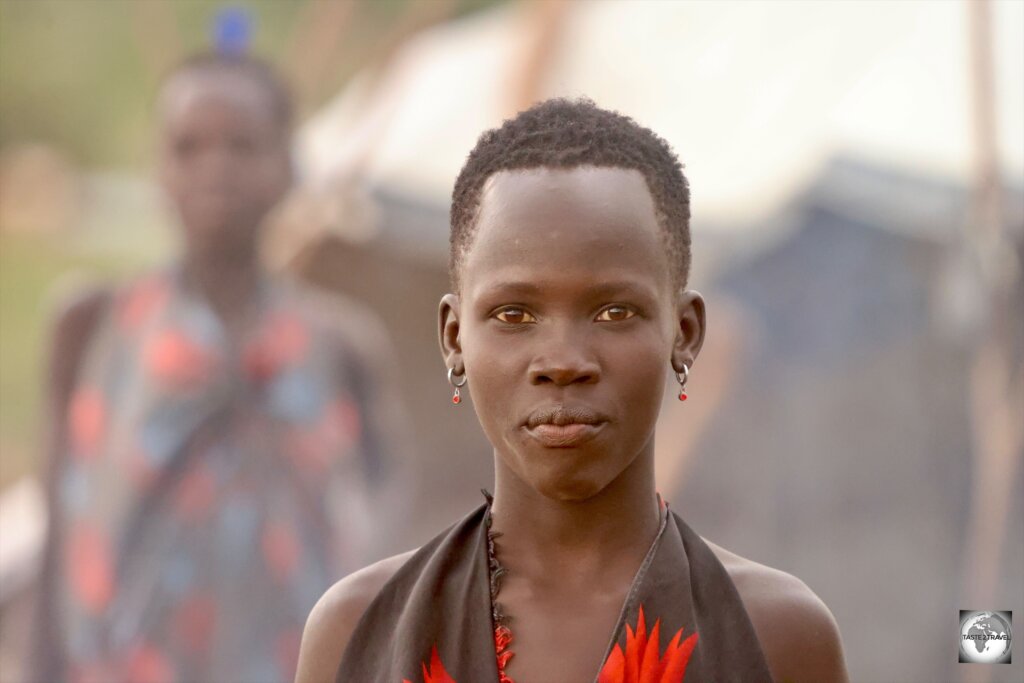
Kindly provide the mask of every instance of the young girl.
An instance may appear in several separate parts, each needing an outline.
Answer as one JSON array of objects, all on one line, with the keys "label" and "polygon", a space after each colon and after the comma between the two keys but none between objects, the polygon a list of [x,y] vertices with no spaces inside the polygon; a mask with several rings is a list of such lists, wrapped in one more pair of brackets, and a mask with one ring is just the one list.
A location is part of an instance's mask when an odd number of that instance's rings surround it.
[{"label": "young girl", "polygon": [[677,158],[662,139],[628,118],[583,101],[550,100],[482,135],[455,184],[451,217],[451,292],[440,300],[440,342],[457,405],[467,392],[493,448],[496,474],[494,498],[416,552],[385,560],[338,582],[319,602],[306,623],[299,668],[299,682],[391,683],[429,681],[528,683],[769,681],[822,682],[847,680],[837,625],[825,605],[798,579],[731,553],[699,537],[655,493],[653,464],[654,427],[666,381],[675,376],[681,402],[705,333],[705,304],[698,292],[685,289],[690,259],[688,187]]},{"label": "young girl", "polygon": [[392,451],[394,425],[383,426],[394,410],[374,322],[348,305],[312,301],[310,294],[263,271],[257,254],[264,219],[290,185],[290,106],[284,86],[264,63],[250,57],[209,54],[187,60],[163,83],[159,105],[159,166],[161,183],[180,219],[183,252],[173,265],[111,291],[97,290],[72,303],[56,321],[51,368],[51,529],[42,579],[36,681],[118,682],[283,681],[293,679],[303,623],[316,600],[337,576],[365,562],[359,541],[368,512],[358,504],[383,481],[382,456]]}]

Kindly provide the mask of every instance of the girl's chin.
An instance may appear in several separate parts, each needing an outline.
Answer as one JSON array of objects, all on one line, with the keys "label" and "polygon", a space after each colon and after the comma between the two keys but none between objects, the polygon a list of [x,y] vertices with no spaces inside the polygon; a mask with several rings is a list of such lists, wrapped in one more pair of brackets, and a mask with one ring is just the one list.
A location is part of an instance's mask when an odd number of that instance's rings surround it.
[{"label": "girl's chin", "polygon": [[610,454],[599,448],[562,448],[552,449],[540,447],[533,441],[516,444],[512,453],[499,454],[505,469],[510,471],[521,484],[547,499],[562,502],[583,502],[602,492],[621,472],[609,472],[607,467],[599,466]]},{"label": "girl's chin", "polygon": [[593,477],[583,477],[579,471],[560,476],[552,476],[551,472],[538,473],[534,476],[527,479],[527,483],[540,494],[546,498],[560,502],[583,502],[595,496],[605,489],[610,482]]}]

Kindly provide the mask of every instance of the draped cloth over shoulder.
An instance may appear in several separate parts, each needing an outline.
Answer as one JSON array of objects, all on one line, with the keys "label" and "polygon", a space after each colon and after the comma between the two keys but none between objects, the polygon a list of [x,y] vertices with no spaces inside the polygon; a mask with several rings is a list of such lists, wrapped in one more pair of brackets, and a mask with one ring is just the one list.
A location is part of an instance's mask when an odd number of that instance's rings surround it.
[{"label": "draped cloth over shoulder", "polygon": [[[499,682],[490,601],[486,526],[487,506],[481,507],[419,550],[382,589],[361,618],[349,642],[337,674],[337,683],[495,683]],[[707,545],[680,517],[665,508],[662,527],[627,595],[603,662],[594,662],[594,682],[615,683],[628,680],[646,683],[768,682],[772,679],[754,629],[729,575]]]}]

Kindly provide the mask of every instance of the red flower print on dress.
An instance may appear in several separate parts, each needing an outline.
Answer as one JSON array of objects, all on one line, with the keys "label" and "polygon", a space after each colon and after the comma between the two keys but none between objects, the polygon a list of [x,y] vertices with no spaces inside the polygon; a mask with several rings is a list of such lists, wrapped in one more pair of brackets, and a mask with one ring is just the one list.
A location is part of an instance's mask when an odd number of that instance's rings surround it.
[{"label": "red flower print on dress", "polygon": [[191,655],[202,654],[208,652],[216,630],[218,612],[217,603],[213,595],[203,592],[197,592],[188,596],[176,606],[173,618],[173,635],[188,648]]},{"label": "red flower print on dress", "polygon": [[278,373],[284,367],[300,360],[307,352],[310,342],[310,333],[300,317],[290,312],[278,312],[268,317],[253,341],[248,345],[243,354],[243,365],[250,378],[259,382],[265,382]]},{"label": "red flower print on dress", "polygon": [[[427,663],[422,664],[423,683],[456,683],[454,679],[448,674],[441,662],[436,645],[431,652],[429,667]],[[408,679],[403,679],[403,683],[414,683]]]},{"label": "red flower print on dress", "polygon": [[295,529],[290,524],[280,521],[271,520],[266,523],[261,538],[261,547],[266,565],[271,573],[278,581],[285,582],[291,577],[298,567],[301,558],[302,548],[296,536]]},{"label": "red flower print on dress", "polygon": [[322,417],[317,426],[318,433],[334,452],[343,452],[349,449],[360,440],[362,433],[362,417],[359,409],[352,397],[341,395],[327,406]]},{"label": "red flower print on dress", "polygon": [[79,662],[73,664],[69,667],[68,678],[69,683],[107,683],[118,678],[118,674],[117,667],[109,661],[102,660],[100,661]]},{"label": "red flower print on dress", "polygon": [[162,650],[149,643],[143,642],[136,645],[128,655],[122,680],[129,681],[133,683],[172,683],[177,679],[172,664]]},{"label": "red flower print on dress", "polygon": [[216,478],[214,473],[206,463],[199,462],[184,474],[174,495],[176,512],[182,519],[197,523],[202,522],[213,509],[217,501],[218,489]]},{"label": "red flower print on dress", "polygon": [[186,390],[198,388],[211,372],[215,363],[213,356],[202,346],[183,332],[175,329],[166,329],[147,341],[144,351],[144,363],[151,377],[164,386],[175,389]]},{"label": "red flower print on dress", "polygon": [[109,538],[102,529],[90,522],[82,520],[74,523],[70,532],[68,553],[66,557],[66,569],[74,595],[89,614],[98,615],[105,610],[114,593],[114,570]]},{"label": "red flower print on dress", "polygon": [[118,313],[119,322],[124,330],[131,333],[136,332],[145,320],[150,317],[159,309],[165,305],[170,295],[170,290],[165,279],[159,276],[155,276],[141,281],[127,293],[120,303]]},{"label": "red flower print on dress", "polygon": [[77,390],[71,399],[68,416],[71,447],[75,457],[86,461],[95,459],[97,455],[106,430],[107,416],[106,403],[103,395],[98,389],[86,387]]},{"label": "red flower print on dress", "polygon": [[625,652],[617,643],[606,661],[599,675],[599,683],[683,683],[686,670],[693,650],[697,643],[698,634],[694,633],[681,642],[683,629],[677,631],[663,653],[659,653],[660,618],[648,635],[642,605],[639,610],[638,623],[635,633],[627,623],[627,635]]}]

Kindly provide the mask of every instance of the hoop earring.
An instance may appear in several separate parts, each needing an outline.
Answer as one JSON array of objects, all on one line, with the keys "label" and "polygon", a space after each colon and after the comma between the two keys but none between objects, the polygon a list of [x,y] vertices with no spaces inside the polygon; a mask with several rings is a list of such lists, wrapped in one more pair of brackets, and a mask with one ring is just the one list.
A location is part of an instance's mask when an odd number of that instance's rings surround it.
[{"label": "hoop earring", "polygon": [[676,379],[680,386],[678,397],[679,402],[687,400],[688,396],[685,390],[686,382],[687,384],[689,368],[685,363],[682,366],[682,373],[675,372]]},{"label": "hoop earring", "polygon": [[454,368],[449,368],[447,376],[449,382],[454,388],[454,392],[452,398],[452,403],[457,405],[457,404],[461,403],[460,391],[460,387],[466,384],[468,378],[463,373],[461,382],[456,383],[454,379],[455,375]]}]

